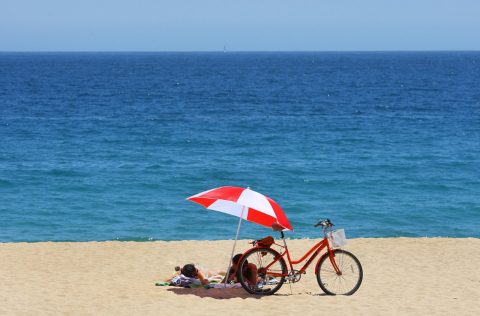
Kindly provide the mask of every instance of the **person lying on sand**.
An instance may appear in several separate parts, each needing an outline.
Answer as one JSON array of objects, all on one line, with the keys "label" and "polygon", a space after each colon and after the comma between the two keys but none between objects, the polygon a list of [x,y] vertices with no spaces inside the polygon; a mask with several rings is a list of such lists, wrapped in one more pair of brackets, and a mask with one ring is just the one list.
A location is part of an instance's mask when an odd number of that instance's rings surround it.
[{"label": "person lying on sand", "polygon": [[176,272],[174,275],[166,279],[165,281],[175,283],[174,281],[181,277],[185,277],[191,279],[195,281],[202,285],[206,285],[212,282],[219,282],[224,277],[225,273],[213,273],[209,271],[205,273],[193,264],[185,264],[182,268],[178,267],[175,268]]}]

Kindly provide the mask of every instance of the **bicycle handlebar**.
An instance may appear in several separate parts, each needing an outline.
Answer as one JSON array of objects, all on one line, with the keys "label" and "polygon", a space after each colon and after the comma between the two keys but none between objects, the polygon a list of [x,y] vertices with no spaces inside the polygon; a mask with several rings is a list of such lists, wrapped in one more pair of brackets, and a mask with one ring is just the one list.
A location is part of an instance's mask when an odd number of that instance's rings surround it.
[{"label": "bicycle handlebar", "polygon": [[314,227],[322,226],[322,228],[328,228],[334,226],[334,224],[329,220],[331,219],[327,219],[323,220],[320,220],[316,225],[315,223]]}]

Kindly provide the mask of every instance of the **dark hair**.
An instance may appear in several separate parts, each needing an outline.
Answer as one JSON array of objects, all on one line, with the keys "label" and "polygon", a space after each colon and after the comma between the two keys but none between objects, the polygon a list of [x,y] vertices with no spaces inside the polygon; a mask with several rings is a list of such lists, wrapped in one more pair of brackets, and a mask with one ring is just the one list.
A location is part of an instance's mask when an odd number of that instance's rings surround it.
[{"label": "dark hair", "polygon": [[197,276],[197,270],[193,264],[185,264],[181,270],[181,272],[184,276],[188,277],[192,277],[192,278]]},{"label": "dark hair", "polygon": [[[233,265],[234,263],[235,265],[238,264],[243,255],[244,254],[239,254],[241,253],[237,254],[232,258]],[[245,262],[248,264],[248,261]]]},{"label": "dark hair", "polygon": [[239,261],[242,255],[243,254],[236,254],[232,259],[232,263],[237,264]]}]

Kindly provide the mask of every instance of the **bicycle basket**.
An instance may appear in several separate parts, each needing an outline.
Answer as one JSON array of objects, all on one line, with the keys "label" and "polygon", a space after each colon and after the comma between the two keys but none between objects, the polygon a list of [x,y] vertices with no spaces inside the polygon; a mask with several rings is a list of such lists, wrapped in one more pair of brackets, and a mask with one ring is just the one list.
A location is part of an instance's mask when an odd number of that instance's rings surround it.
[{"label": "bicycle basket", "polygon": [[330,242],[333,248],[334,247],[342,247],[346,245],[347,243],[347,241],[344,229],[337,229],[339,230],[332,231],[330,235]]}]

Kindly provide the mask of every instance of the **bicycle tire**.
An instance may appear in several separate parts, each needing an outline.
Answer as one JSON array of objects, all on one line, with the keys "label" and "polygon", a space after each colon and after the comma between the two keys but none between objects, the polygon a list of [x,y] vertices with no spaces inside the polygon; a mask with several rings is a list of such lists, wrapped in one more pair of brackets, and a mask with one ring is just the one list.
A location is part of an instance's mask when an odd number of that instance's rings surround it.
[{"label": "bicycle tire", "polygon": [[[237,277],[244,289],[251,294],[262,295],[272,295],[280,289],[285,281],[285,276],[287,273],[287,267],[285,261],[278,252],[270,248],[254,248],[245,253],[240,262]],[[240,271],[244,271],[247,267],[243,267],[249,263],[255,264],[257,271],[257,284],[252,285]],[[275,273],[277,274],[281,272],[282,276],[275,277],[268,273],[269,272]],[[267,267],[279,257],[281,258],[268,268]]]},{"label": "bicycle tire", "polygon": [[351,295],[359,289],[363,279],[363,270],[359,260],[351,253],[347,251],[339,249],[333,250],[336,263],[342,273],[339,276],[335,271],[329,259],[329,254],[327,253],[320,258],[317,264],[316,273],[317,281],[321,289],[328,295]]}]

